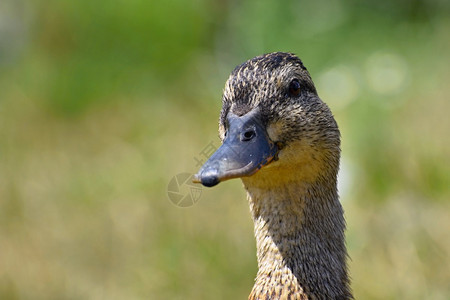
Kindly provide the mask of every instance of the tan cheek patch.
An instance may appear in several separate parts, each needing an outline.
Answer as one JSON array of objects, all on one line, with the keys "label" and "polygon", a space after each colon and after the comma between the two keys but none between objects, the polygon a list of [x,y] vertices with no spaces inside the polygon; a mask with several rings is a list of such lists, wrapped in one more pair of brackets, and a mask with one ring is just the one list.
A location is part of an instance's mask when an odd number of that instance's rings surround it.
[{"label": "tan cheek patch", "polygon": [[219,124],[219,136],[222,141],[223,141],[225,134],[225,129],[223,125],[221,124]]},{"label": "tan cheek patch", "polygon": [[279,122],[269,124],[267,127],[267,132],[271,140],[277,142],[275,141],[280,141],[280,137],[282,136],[283,130],[284,125],[282,121],[277,121]]}]

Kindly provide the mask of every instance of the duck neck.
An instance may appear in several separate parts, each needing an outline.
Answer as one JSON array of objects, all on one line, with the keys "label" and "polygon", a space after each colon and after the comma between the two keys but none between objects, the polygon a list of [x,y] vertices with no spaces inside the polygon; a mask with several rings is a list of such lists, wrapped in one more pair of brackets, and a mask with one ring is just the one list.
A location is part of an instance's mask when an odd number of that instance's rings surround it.
[{"label": "duck neck", "polygon": [[272,295],[276,298],[294,296],[293,299],[306,299],[310,298],[327,299],[352,299],[346,265],[347,254],[344,237],[345,224],[342,207],[339,201],[335,182],[306,184],[299,182],[288,184],[282,188],[254,188],[246,186],[251,210],[253,216],[257,249],[258,271],[250,299],[258,299],[262,295]]}]

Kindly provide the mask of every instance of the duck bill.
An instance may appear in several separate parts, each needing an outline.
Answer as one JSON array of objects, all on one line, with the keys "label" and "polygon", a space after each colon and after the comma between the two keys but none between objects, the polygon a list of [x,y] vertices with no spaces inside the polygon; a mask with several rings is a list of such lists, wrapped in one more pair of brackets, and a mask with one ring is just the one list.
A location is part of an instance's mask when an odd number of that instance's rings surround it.
[{"label": "duck bill", "polygon": [[205,186],[210,187],[214,186],[221,182],[229,179],[250,176],[257,172],[258,170],[272,161],[278,152],[277,147],[269,138],[261,121],[258,110],[253,110],[248,113],[240,117],[230,112],[227,117],[228,121],[228,128],[226,136],[220,148],[211,156],[194,177],[193,182],[201,183]]}]

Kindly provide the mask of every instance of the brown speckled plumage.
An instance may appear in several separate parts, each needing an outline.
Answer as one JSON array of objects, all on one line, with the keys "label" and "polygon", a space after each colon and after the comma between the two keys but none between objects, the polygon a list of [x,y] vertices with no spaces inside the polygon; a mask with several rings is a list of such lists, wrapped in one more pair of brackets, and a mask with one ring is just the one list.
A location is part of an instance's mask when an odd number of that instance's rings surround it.
[{"label": "brown speckled plumage", "polygon": [[[241,178],[246,190],[255,227],[258,264],[259,269],[249,299],[352,299],[347,271],[346,262],[347,255],[344,238],[345,222],[342,209],[337,192],[337,176],[340,154],[340,133],[332,114],[327,106],[318,96],[310,75],[299,58],[289,53],[272,53],[254,58],[237,67],[231,74],[225,86],[219,127],[220,137],[224,138],[227,128],[227,115],[231,112],[240,117],[256,107],[261,111],[261,123],[271,140],[281,146],[276,160],[265,166],[254,175]],[[299,80],[301,92],[293,96],[288,87],[293,80]]]}]

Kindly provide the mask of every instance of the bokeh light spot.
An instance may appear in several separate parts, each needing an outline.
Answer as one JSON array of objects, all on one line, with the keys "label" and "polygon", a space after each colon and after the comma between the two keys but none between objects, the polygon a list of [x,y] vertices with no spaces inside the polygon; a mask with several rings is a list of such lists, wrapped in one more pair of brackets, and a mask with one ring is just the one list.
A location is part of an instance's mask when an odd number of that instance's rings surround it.
[{"label": "bokeh light spot", "polygon": [[333,109],[341,109],[356,99],[360,92],[359,85],[356,78],[356,71],[353,69],[345,65],[339,65],[327,70],[318,76],[317,87],[321,97],[324,101],[330,104]]},{"label": "bokeh light spot", "polygon": [[368,85],[370,89],[379,94],[386,95],[393,95],[402,91],[405,87],[407,83],[408,66],[404,59],[399,55],[391,53],[380,52],[376,52],[369,57],[366,64],[366,76]]}]

